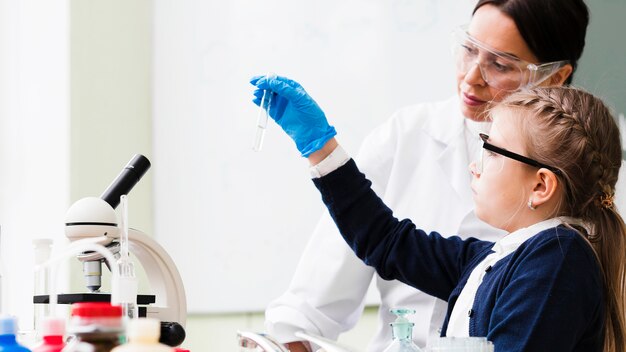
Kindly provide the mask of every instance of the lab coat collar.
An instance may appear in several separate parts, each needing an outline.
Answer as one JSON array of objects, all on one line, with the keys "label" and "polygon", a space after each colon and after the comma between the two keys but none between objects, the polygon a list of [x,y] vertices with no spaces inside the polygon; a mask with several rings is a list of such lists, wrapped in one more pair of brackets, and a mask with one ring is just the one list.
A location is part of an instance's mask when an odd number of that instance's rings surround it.
[{"label": "lab coat collar", "polygon": [[460,102],[457,95],[447,99],[445,103],[440,105],[441,111],[436,112],[437,118],[435,119],[430,119],[426,125],[424,130],[433,138],[440,142],[447,144],[455,142],[462,134],[464,130],[464,117],[461,113],[460,108]]},{"label": "lab coat collar", "polygon": [[437,161],[455,192],[458,196],[458,200],[449,200],[460,202],[468,212],[473,208],[470,186],[470,178],[467,146],[465,140],[464,131],[465,125],[464,121],[465,117],[461,113],[457,96],[449,99],[436,114],[437,119],[431,119],[425,129],[427,134],[444,145],[442,152],[437,157]]}]

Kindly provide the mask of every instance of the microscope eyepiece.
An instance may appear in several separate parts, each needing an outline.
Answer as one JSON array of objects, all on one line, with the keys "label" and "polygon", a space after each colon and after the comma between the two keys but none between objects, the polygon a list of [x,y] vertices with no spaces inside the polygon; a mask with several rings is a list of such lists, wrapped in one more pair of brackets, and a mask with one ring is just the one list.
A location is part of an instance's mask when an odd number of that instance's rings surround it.
[{"label": "microscope eyepiece", "polygon": [[100,197],[115,209],[119,205],[121,196],[129,193],[130,191],[148,170],[151,165],[150,161],[144,156],[140,154],[136,154],[129,162],[117,177]]}]

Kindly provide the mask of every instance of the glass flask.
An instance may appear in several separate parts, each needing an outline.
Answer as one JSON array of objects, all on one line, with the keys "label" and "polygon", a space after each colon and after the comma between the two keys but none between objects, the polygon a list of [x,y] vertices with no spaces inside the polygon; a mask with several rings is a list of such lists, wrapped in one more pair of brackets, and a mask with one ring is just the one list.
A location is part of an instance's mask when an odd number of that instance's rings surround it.
[{"label": "glass flask", "polygon": [[392,337],[393,339],[391,343],[383,352],[423,352],[412,340],[412,331],[414,324],[405,317],[409,314],[414,314],[416,310],[400,308],[396,308],[389,311],[397,316],[396,320],[390,324],[392,328]]}]

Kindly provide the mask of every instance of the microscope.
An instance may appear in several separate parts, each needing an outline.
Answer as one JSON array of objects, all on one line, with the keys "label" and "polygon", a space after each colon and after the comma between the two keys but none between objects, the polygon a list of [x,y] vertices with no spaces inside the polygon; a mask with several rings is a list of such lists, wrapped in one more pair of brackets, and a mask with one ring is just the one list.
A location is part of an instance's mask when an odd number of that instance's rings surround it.
[{"label": "microscope", "polygon": [[[184,327],[186,322],[186,298],[182,279],[172,259],[160,244],[147,235],[135,229],[128,229],[128,242],[129,252],[135,256],[145,271],[153,295],[137,295],[137,303],[140,317],[152,317],[161,320],[161,342],[171,346],[180,345],[185,337]],[[66,236],[71,241],[82,239],[88,239],[107,248],[117,259],[120,255],[120,230],[115,209],[119,205],[121,196],[128,194],[150,167],[150,162],[145,156],[137,154],[129,162],[122,171],[100,197],[89,197],[78,200],[67,210],[65,225]],[[76,257],[83,264],[83,272],[88,293],[58,294],[58,304],[70,304],[80,302],[111,302],[111,295],[100,292],[102,276],[102,264],[110,265],[98,252],[84,252]],[[34,296],[34,304],[49,304],[49,295]]]}]

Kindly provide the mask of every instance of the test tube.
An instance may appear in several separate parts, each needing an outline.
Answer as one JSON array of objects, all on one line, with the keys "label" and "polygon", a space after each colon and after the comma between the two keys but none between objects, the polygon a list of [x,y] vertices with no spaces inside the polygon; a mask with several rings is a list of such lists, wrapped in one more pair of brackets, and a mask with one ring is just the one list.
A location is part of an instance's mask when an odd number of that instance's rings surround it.
[{"label": "test tube", "polygon": [[128,200],[125,194],[120,196],[121,214],[121,231],[120,242],[121,246],[120,251],[120,257],[117,261],[119,272],[119,281],[118,286],[120,294],[120,301],[119,303],[122,307],[123,317],[133,319],[138,318],[137,296],[138,284],[133,263],[129,256],[129,244],[128,235],[129,231],[128,212]]},{"label": "test tube", "polygon": [[[254,143],[253,150],[257,152],[262,150],[263,143],[266,129],[269,118],[269,112],[271,104],[272,92],[268,90],[264,90],[258,112],[257,119],[257,128]],[[269,74],[265,77],[270,78],[274,75]]]}]

